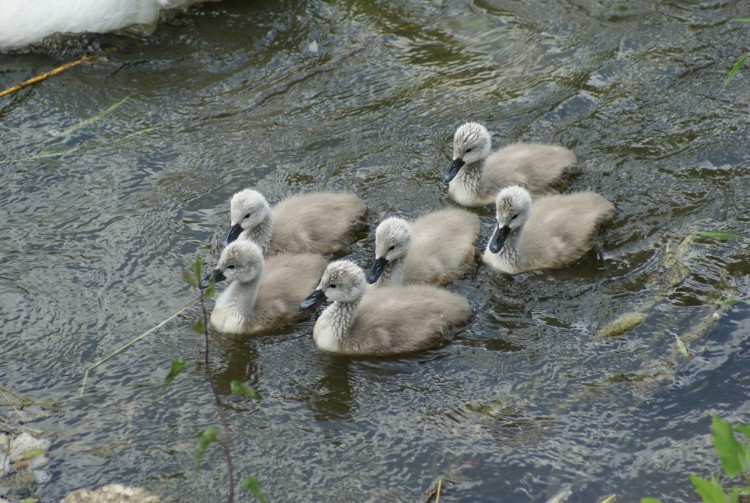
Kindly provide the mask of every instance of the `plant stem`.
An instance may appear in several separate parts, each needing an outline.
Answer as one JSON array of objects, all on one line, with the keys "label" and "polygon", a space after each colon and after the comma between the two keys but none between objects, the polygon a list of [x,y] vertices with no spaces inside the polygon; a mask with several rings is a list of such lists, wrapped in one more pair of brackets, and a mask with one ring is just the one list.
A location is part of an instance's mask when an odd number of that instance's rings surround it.
[{"label": "plant stem", "polygon": [[229,441],[230,435],[230,427],[225,415],[224,407],[214,386],[212,383],[209,368],[209,334],[208,330],[209,324],[209,320],[205,303],[204,288],[199,284],[200,297],[199,301],[201,305],[203,320],[205,345],[204,358],[204,370],[206,374],[216,406],[219,412],[220,419],[224,432],[222,443],[227,463],[229,482],[228,502],[233,503],[234,499],[234,481],[233,466]]}]

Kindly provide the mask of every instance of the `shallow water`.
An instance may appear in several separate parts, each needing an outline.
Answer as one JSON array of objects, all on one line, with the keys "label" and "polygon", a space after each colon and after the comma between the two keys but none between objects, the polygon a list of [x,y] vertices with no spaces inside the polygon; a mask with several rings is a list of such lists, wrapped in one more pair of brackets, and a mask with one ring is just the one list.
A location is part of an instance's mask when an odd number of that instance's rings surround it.
[{"label": "shallow water", "polygon": [[[749,235],[750,163],[747,71],[742,70],[722,94],[718,92],[731,66],[750,45],[750,26],[728,20],[749,15],[743,2],[344,2],[224,2],[201,5],[142,38],[116,35],[59,38],[44,47],[0,57],[0,87],[5,88],[101,47],[119,47],[112,56],[57,76],[0,103],[1,314],[4,330],[0,383],[37,401],[75,397],[85,369],[193,301],[196,296],[181,279],[180,266],[196,254],[213,263],[228,226],[228,198],[240,188],[255,186],[273,202],[299,191],[350,189],[368,201],[373,226],[386,215],[412,217],[450,204],[441,175],[448,165],[453,130],[466,119],[486,123],[496,145],[518,140],[557,142],[575,150],[582,168],[571,189],[595,189],[613,202],[619,212],[593,252],[571,268],[506,277],[480,267],[449,286],[468,297],[478,315],[451,345],[413,356],[391,359],[350,359],[320,353],[310,338],[313,320],[265,337],[211,340],[209,379],[203,361],[204,340],[190,329],[200,316],[195,306],[90,373],[84,397],[49,409],[28,425],[53,437],[51,481],[30,490],[43,501],[56,501],[72,489],[118,482],[145,486],[166,501],[217,501],[226,497],[226,470],[219,446],[211,446],[200,470],[192,466],[198,432],[219,420],[209,390],[214,385],[225,397],[237,477],[255,475],[272,501],[418,501],[439,478],[450,479],[440,501],[543,501],[564,493],[568,502],[590,502],[615,493],[619,502],[657,495],[664,501],[695,501],[687,473],[709,474],[720,466],[709,441],[710,414],[748,424],[750,310],[744,303],[717,310],[714,301],[749,298],[748,241],[695,237],[679,254],[687,272],[671,283],[663,263],[693,231],[718,231]],[[626,334],[605,339],[594,336],[599,327],[632,310],[645,313],[645,322]],[[263,395],[259,402],[228,396],[232,379],[247,381]],[[371,263],[373,232],[346,253],[364,265]],[[186,359],[188,368],[162,393],[162,382],[173,359]],[[491,233],[492,211],[480,208],[485,242]],[[681,356],[674,335],[681,336],[694,356]]]}]

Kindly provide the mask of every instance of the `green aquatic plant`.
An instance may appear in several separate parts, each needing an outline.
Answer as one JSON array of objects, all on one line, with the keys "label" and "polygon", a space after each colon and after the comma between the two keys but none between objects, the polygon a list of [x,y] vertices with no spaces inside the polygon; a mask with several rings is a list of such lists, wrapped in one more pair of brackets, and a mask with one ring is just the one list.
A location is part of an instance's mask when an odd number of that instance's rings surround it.
[{"label": "green aquatic plant", "polygon": [[[212,382],[208,374],[210,370],[209,359],[209,319],[205,301],[215,295],[215,287],[213,279],[209,278],[207,283],[204,278],[205,261],[201,258],[196,258],[191,260],[188,268],[183,268],[182,275],[184,280],[192,287],[198,290],[201,317],[193,326],[194,331],[204,336],[204,368],[208,383]],[[197,441],[195,462],[196,468],[200,467],[207,450],[217,440],[221,441],[227,465],[229,488],[228,499],[230,503],[234,501],[234,472],[231,453],[230,436],[230,426],[225,414],[225,408],[217,391],[214,386],[210,385],[211,392],[218,411],[223,434],[219,436],[219,429],[214,425],[210,425],[201,432]],[[231,393],[254,399],[260,399],[260,395],[251,387],[241,381],[233,380],[230,384]],[[242,487],[251,492],[258,501],[264,503],[268,501],[255,477],[246,477],[242,482]],[[186,368],[187,362],[180,360],[174,360],[171,364],[171,368],[164,380],[164,388],[168,387],[171,382]]]},{"label": "green aquatic plant", "polygon": [[[721,94],[735,75],[740,69],[743,65],[748,56],[750,56],[750,52],[743,54],[734,65],[730,71],[720,91]],[[750,22],[750,17],[746,18],[739,18],[732,20],[739,22]]]},{"label": "green aquatic plant", "polygon": [[269,501],[261,489],[259,485],[258,481],[256,477],[248,476],[243,481],[243,487],[252,493],[260,503],[267,503]]},{"label": "green aquatic plant", "polygon": [[[722,470],[712,475],[707,479],[694,474],[689,475],[696,492],[700,496],[703,503],[747,503],[750,499],[750,425],[731,425],[718,416],[712,416],[712,423],[713,445],[720,459]],[[648,497],[641,499],[641,503],[660,503],[660,499]],[[731,481],[741,477],[741,484],[730,487],[726,487]],[[743,437],[740,441],[735,434],[739,434]]]}]

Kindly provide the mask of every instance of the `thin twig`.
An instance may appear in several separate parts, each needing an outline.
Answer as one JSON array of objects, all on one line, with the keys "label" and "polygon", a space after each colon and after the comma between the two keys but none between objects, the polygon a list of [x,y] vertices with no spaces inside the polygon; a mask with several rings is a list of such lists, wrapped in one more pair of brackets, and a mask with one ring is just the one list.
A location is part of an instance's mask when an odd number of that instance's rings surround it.
[{"label": "thin twig", "polygon": [[117,50],[117,48],[113,48],[91,55],[85,56],[78,60],[64,64],[52,70],[40,75],[27,80],[17,85],[0,92],[0,98],[14,93],[28,86],[36,84],[45,80],[50,77],[86,62],[88,62],[95,58],[105,56]]},{"label": "thin twig", "polygon": [[168,322],[175,318],[200,301],[201,303],[203,299],[198,299],[189,304],[178,311],[147,331],[122,346],[112,353],[98,361],[93,365],[86,369],[81,384],[80,392],[77,398],[83,397],[84,390],[89,373],[96,368],[110,359],[123,351],[127,348],[163,326]]},{"label": "thin twig", "polygon": [[215,403],[217,407],[224,432],[222,439],[222,443],[227,463],[227,468],[229,480],[229,490],[227,502],[234,503],[234,472],[229,441],[230,435],[230,427],[226,417],[223,405],[213,384],[211,379],[209,367],[209,334],[208,330],[209,322],[208,315],[205,304],[205,296],[204,292],[205,288],[200,284],[200,276],[198,279],[198,286],[200,293],[199,301],[201,305],[203,317],[203,327],[205,344],[204,359],[204,369]]},{"label": "thin twig", "polygon": [[444,480],[449,481],[448,479],[439,478],[436,484],[433,484],[428,491],[422,503],[430,503],[434,499],[434,503],[439,503],[440,497],[442,490]]}]

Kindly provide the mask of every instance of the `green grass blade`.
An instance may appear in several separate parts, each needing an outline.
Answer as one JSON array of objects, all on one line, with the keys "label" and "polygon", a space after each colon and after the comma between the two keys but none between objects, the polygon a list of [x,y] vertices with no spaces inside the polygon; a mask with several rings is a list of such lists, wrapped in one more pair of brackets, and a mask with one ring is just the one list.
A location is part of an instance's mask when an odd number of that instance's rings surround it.
[{"label": "green grass blade", "polygon": [[249,476],[244,479],[242,483],[244,488],[252,493],[255,497],[260,503],[268,503],[269,501],[263,492],[260,488],[258,481],[256,477]]},{"label": "green grass blade", "polygon": [[198,442],[196,450],[196,457],[195,462],[196,468],[200,466],[201,463],[206,451],[210,444],[217,440],[218,432],[218,428],[215,426],[210,426],[201,432]]},{"label": "green grass blade", "polygon": [[724,90],[732,79],[742,66],[745,60],[750,54],[750,53],[746,53],[737,61],[731,70],[720,91],[721,94]]},{"label": "green grass blade", "polygon": [[748,18],[737,18],[732,20],[732,21],[741,22],[750,22],[750,17],[746,17]]},{"label": "green grass blade", "polygon": [[112,113],[130,98],[130,96],[126,96],[119,101],[113,104],[106,109],[87,119],[81,121],[77,124],[70,127],[58,135],[60,137],[64,138],[69,136],[73,133],[89,125],[94,122],[99,120]]},{"label": "green grass blade", "polygon": [[728,300],[716,301],[715,303],[720,306],[724,307],[728,307],[741,303],[748,303],[748,301],[746,300],[734,299],[730,299]]},{"label": "green grass blade", "polygon": [[238,380],[232,380],[230,384],[231,394],[239,394],[249,398],[258,399],[261,397],[253,388],[242,382]]},{"label": "green grass blade", "polygon": [[700,495],[703,502],[706,503],[730,503],[730,499],[726,495],[721,485],[717,481],[704,479],[691,473],[689,476],[695,488],[696,492]]},{"label": "green grass blade", "polygon": [[705,237],[713,239],[740,239],[744,236],[732,233],[714,232],[698,231],[693,234],[698,236]]},{"label": "green grass blade", "polygon": [[732,426],[728,423],[718,416],[712,416],[712,426],[714,447],[720,458],[721,464],[725,473],[729,478],[733,478],[742,473],[742,464],[740,459],[743,454],[742,450],[747,451],[747,447],[739,442],[734,436]]},{"label": "green grass blade", "polygon": [[171,368],[164,380],[163,389],[166,389],[169,385],[175,378],[187,365],[185,361],[181,360],[174,360],[171,364]]}]

